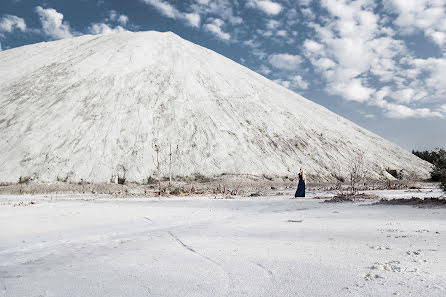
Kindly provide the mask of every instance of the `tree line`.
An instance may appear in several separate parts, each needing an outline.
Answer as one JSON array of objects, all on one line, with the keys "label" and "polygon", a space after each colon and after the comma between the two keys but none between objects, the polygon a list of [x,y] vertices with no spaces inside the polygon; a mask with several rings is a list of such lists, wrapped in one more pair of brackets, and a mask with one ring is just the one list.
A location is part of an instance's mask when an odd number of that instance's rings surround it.
[{"label": "tree line", "polygon": [[413,150],[412,153],[422,159],[430,162],[433,166],[431,173],[431,179],[440,183],[441,188],[446,192],[446,149],[442,148],[441,149],[429,150],[420,151],[416,150]]}]

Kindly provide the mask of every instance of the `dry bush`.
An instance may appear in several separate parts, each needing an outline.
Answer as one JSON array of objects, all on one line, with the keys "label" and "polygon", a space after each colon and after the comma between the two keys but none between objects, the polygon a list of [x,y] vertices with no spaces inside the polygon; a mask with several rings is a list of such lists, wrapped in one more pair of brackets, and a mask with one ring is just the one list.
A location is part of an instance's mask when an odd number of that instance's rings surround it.
[{"label": "dry bush", "polygon": [[358,190],[358,185],[363,181],[364,177],[364,154],[363,152],[359,152],[352,156],[350,160],[348,169],[350,186],[352,195],[356,195],[356,194]]}]

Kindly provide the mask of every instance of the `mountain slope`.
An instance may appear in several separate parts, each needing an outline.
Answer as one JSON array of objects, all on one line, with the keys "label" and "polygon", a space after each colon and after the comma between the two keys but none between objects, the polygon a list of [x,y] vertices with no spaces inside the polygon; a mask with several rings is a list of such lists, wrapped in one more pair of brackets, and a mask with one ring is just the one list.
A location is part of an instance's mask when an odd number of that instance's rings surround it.
[{"label": "mountain slope", "polygon": [[0,52],[0,129],[2,137],[0,141],[0,182],[17,182],[20,177],[30,177],[42,182],[55,180],[102,182],[115,181],[118,176],[130,181],[140,182],[158,173],[173,176],[239,174],[287,176],[295,174],[301,166],[309,175],[320,180],[331,180],[339,167],[345,173],[353,156],[364,153],[367,177],[380,178],[385,168],[402,169],[408,174],[425,178],[431,166],[410,153],[295,93],[214,52],[182,39],[173,33],[150,32],[128,32],[109,35],[85,36],[53,42],[36,44]]}]

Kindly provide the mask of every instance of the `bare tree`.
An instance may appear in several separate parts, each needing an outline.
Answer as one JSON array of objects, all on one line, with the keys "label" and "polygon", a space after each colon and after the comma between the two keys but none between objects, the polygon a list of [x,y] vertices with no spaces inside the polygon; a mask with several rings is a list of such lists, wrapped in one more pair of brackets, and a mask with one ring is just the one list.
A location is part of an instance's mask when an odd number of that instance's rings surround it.
[{"label": "bare tree", "polygon": [[159,152],[159,148],[157,144],[155,144],[154,147],[156,154],[157,176],[159,192],[159,195],[161,195],[161,176],[160,169]]},{"label": "bare tree", "polygon": [[335,189],[338,193],[338,194],[342,195],[343,193],[343,183],[345,182],[345,178],[343,175],[341,168],[340,163],[336,161],[334,164],[333,169],[334,167],[334,175],[336,180]]},{"label": "bare tree", "polygon": [[172,179],[171,175],[172,161],[172,147],[170,143],[169,144],[169,188],[171,185]]},{"label": "bare tree", "polygon": [[349,163],[349,168],[348,166],[349,174],[351,191],[352,195],[356,195],[358,189],[358,185],[364,178],[364,154],[363,152],[359,152],[352,156],[352,157]]}]

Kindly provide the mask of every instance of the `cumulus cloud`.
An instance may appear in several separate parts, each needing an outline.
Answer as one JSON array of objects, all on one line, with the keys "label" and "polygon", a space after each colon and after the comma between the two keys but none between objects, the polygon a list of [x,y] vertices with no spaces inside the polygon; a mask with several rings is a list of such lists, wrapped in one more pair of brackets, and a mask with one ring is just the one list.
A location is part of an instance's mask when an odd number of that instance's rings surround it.
[{"label": "cumulus cloud", "polygon": [[129,20],[128,16],[124,15],[120,15],[118,19],[118,23],[122,24],[120,25],[125,25],[127,24]]},{"label": "cumulus cloud", "polygon": [[24,19],[13,15],[6,15],[1,18],[0,19],[0,33],[10,33],[15,30],[19,30],[23,32],[27,29]]},{"label": "cumulus cloud", "polygon": [[218,38],[224,40],[229,40],[231,36],[229,35],[231,34],[224,32],[222,29],[223,24],[224,26],[224,22],[220,19],[216,18],[209,21],[211,22],[206,24],[205,23],[204,28],[210,32],[211,32]]},{"label": "cumulus cloud", "polygon": [[385,0],[384,5],[387,10],[397,15],[396,19],[394,20],[394,24],[398,26],[402,34],[410,34],[417,30],[420,30],[440,47],[446,44],[446,4],[444,0]]},{"label": "cumulus cloud", "polygon": [[252,0],[248,2],[247,6],[249,7],[256,8],[260,10],[269,15],[270,15],[274,16],[279,14],[282,10],[282,5],[276,2],[271,1],[267,0]]},{"label": "cumulus cloud", "polygon": [[[362,102],[382,108],[387,116],[397,118],[422,117],[440,117],[444,114],[434,108],[420,107],[424,104],[442,100],[446,97],[446,80],[439,69],[446,66],[446,58],[415,59],[403,40],[398,39],[392,24],[396,24],[401,33],[407,34],[423,29],[425,34],[440,45],[444,37],[439,32],[439,16],[444,12],[432,3],[430,12],[425,4],[433,1],[417,0],[385,0],[384,5],[388,16],[380,15],[375,2],[368,0],[321,0],[321,6],[328,14],[321,22],[309,21],[308,26],[313,29],[315,36],[304,41],[303,46],[303,54],[313,66],[315,71],[325,80],[325,89],[329,94],[338,95],[345,99]],[[437,33],[430,34],[428,28],[435,28]],[[435,0],[437,4],[445,1]]]},{"label": "cumulus cloud", "polygon": [[345,81],[339,82],[331,84],[328,88],[328,90],[331,94],[342,95],[345,99],[354,101],[363,102],[370,100],[372,98],[371,96],[375,91],[375,90],[364,85],[363,81],[358,78],[354,78],[356,79],[352,79]]},{"label": "cumulus cloud", "polygon": [[302,58],[298,55],[285,54],[287,53],[283,54],[276,54],[270,55],[268,60],[271,65],[276,68],[284,70],[294,70],[299,66],[302,61]]},{"label": "cumulus cloud", "polygon": [[200,15],[196,13],[185,13],[180,11],[175,7],[169,3],[159,0],[140,0],[149,5],[150,5],[159,11],[160,13],[169,18],[175,19],[179,19],[185,21],[189,25],[193,27],[200,27]]},{"label": "cumulus cloud", "polygon": [[187,20],[189,24],[190,24],[194,27],[199,27],[200,25],[201,18],[199,14],[193,13],[188,13],[184,14],[185,19]]},{"label": "cumulus cloud", "polygon": [[295,75],[290,78],[293,83],[300,89],[308,89],[309,84],[308,83],[308,82],[303,79],[302,76],[298,75]]},{"label": "cumulus cloud", "polygon": [[215,0],[211,1],[207,0],[196,0],[196,3],[191,5],[190,8],[193,12],[201,16],[206,17],[216,17],[224,21],[229,24],[234,25],[239,25],[243,23],[243,19],[234,12],[240,11],[238,1],[226,0]]},{"label": "cumulus cloud", "polygon": [[271,69],[265,65],[261,65],[258,70],[258,72],[260,72],[262,74],[267,75],[271,73]]},{"label": "cumulus cloud", "polygon": [[305,90],[307,89],[309,84],[299,75],[294,75],[296,76],[291,76],[287,79],[277,79],[273,81],[287,88],[292,89],[298,89]]},{"label": "cumulus cloud", "polygon": [[56,10],[51,8],[45,9],[39,6],[37,6],[35,10],[38,15],[39,15],[42,26],[43,33],[48,36],[54,39],[60,39],[72,37],[72,32],[69,24],[63,21],[64,17],[62,13],[57,12]]},{"label": "cumulus cloud", "polygon": [[92,34],[96,35],[97,34],[106,34],[117,33],[127,31],[127,30],[120,26],[113,27],[105,23],[94,23],[89,26],[88,31]]},{"label": "cumulus cloud", "polygon": [[107,20],[110,21],[116,22],[120,24],[121,26],[125,26],[128,23],[129,19],[127,15],[117,13],[115,10],[111,10],[110,12],[109,10],[109,16]]}]

